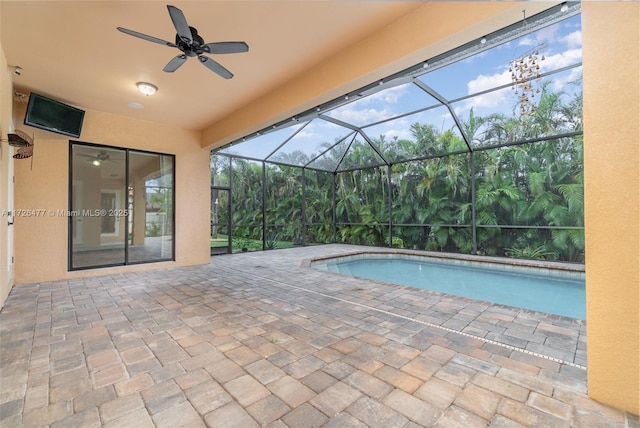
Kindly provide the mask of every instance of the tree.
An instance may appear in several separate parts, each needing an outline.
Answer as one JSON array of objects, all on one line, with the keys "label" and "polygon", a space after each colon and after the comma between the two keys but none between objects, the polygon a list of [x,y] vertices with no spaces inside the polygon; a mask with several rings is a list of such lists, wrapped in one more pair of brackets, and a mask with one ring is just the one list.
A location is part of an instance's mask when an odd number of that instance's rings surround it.
[{"label": "tree", "polygon": [[[461,153],[468,149],[461,135],[453,130],[440,131],[430,124],[416,123],[409,124],[410,138],[379,136],[372,141],[356,132],[344,139],[321,145],[319,153],[325,153],[308,166],[326,168],[327,172],[316,171],[266,164],[265,209],[267,226],[292,239],[304,233],[308,242],[327,242],[333,239],[334,220],[340,242],[468,253],[473,251],[473,213],[475,209],[476,245],[479,254],[580,262],[584,259],[582,151],[582,135],[565,135],[582,129],[582,92],[566,86],[565,91],[553,92],[549,83],[544,83],[534,114],[524,117],[493,114],[481,117],[471,109],[461,128],[475,154]],[[235,234],[258,237],[272,233],[262,230],[262,164],[235,159],[230,173],[233,191]],[[293,152],[279,157],[279,161],[295,165],[306,164],[315,157]],[[389,221],[393,224],[393,240],[389,242]],[[335,183],[335,220],[333,214],[332,197]],[[388,167],[376,151],[393,164]],[[475,201],[471,196],[475,184]]]}]

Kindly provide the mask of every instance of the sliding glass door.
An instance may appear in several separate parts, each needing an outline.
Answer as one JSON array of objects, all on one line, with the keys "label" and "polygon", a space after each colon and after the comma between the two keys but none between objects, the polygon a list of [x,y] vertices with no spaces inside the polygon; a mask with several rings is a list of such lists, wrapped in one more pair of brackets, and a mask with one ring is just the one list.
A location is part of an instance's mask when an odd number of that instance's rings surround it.
[{"label": "sliding glass door", "polygon": [[169,260],[174,260],[174,156],[127,149],[72,142],[70,148],[69,210],[67,214],[69,221],[69,269],[72,270]]},{"label": "sliding glass door", "polygon": [[129,184],[128,193],[130,210],[129,246],[128,258],[130,263],[172,259],[173,255],[173,156],[130,151],[129,158]]}]

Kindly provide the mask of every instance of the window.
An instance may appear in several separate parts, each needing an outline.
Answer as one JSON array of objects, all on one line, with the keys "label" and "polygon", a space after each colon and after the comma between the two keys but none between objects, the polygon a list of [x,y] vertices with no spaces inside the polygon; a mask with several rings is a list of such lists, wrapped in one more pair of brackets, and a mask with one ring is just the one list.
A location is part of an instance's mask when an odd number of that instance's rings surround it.
[{"label": "window", "polygon": [[73,270],[170,260],[174,260],[174,156],[128,149],[74,142],[70,144],[69,226],[69,269]]}]

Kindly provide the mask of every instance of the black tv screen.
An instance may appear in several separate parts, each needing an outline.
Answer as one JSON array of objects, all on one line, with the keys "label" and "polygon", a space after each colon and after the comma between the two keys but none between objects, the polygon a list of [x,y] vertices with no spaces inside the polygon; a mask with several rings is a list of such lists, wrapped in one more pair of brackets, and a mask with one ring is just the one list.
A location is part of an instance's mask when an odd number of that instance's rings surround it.
[{"label": "black tv screen", "polygon": [[32,92],[30,95],[25,117],[24,124],[57,133],[77,138],[80,137],[85,112],[79,109],[60,102]]}]

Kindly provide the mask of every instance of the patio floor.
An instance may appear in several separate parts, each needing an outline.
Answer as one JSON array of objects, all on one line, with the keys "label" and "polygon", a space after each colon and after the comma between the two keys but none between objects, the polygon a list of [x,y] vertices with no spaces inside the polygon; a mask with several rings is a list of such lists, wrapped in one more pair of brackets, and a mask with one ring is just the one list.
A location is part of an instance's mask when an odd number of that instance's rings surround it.
[{"label": "patio floor", "polygon": [[638,418],[592,401],[586,396],[585,327],[580,321],[319,271],[304,265],[311,258],[364,249],[345,245],[329,245],[212,257],[210,265],[15,286],[0,314],[0,427],[261,427],[520,427],[596,427],[638,427]]}]

